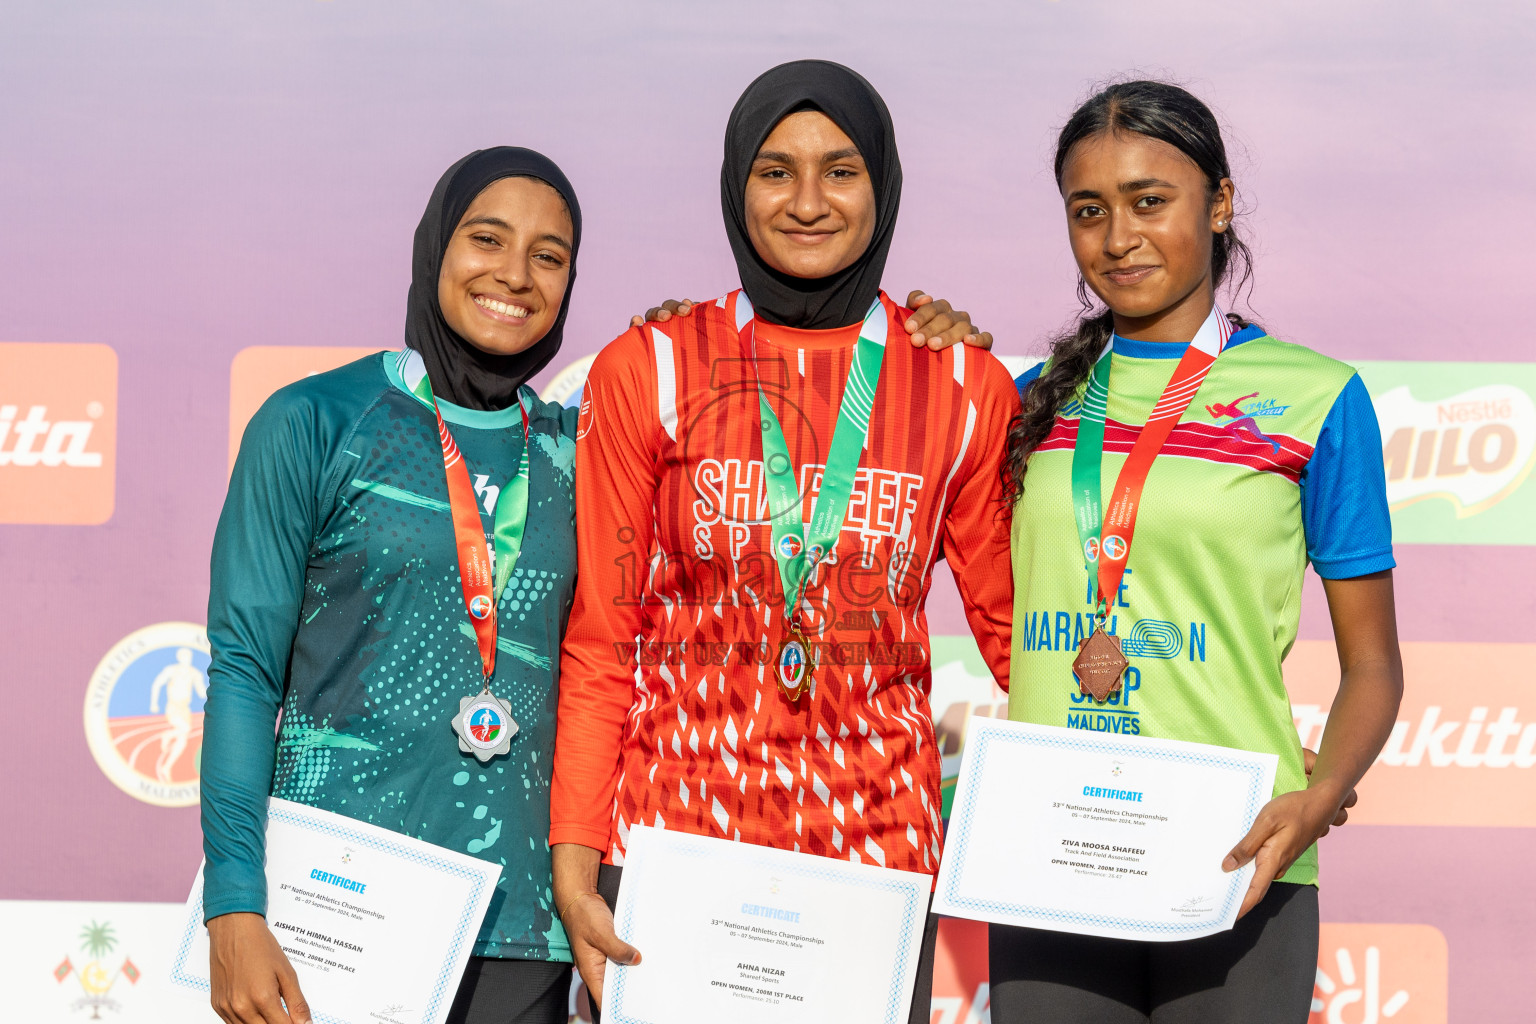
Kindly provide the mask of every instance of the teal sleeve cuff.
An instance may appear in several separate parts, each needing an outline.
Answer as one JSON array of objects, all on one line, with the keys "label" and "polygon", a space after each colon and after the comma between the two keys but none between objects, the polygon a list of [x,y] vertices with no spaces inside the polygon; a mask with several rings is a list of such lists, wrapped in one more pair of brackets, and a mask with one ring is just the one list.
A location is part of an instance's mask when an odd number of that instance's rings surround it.
[{"label": "teal sleeve cuff", "polygon": [[258,890],[225,890],[214,899],[210,899],[205,889],[203,908],[203,917],[204,923],[217,917],[232,913],[256,913],[264,916],[266,912],[266,894],[264,885]]}]

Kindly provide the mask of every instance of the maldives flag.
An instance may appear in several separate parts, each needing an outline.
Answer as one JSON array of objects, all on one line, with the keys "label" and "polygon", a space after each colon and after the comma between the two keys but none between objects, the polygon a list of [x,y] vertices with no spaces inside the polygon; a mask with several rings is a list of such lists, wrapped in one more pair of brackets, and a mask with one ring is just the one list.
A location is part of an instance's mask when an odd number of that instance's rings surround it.
[{"label": "maldives flag", "polygon": [[140,971],[132,964],[131,959],[126,958],[120,972],[132,983],[135,985],[140,976]]},{"label": "maldives flag", "polygon": [[64,960],[56,967],[53,973],[57,982],[61,982],[72,972],[73,968],[70,959],[66,956]]}]

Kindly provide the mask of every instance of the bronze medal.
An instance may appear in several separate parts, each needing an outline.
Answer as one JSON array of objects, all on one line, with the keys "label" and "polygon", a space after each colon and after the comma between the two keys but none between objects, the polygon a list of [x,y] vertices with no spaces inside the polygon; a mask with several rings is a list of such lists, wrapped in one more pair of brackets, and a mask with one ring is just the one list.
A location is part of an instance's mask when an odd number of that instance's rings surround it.
[{"label": "bronze medal", "polygon": [[1121,649],[1121,638],[1107,633],[1100,622],[1089,637],[1080,642],[1072,667],[1082,693],[1091,697],[1100,705],[1121,688],[1123,674],[1130,664]]}]

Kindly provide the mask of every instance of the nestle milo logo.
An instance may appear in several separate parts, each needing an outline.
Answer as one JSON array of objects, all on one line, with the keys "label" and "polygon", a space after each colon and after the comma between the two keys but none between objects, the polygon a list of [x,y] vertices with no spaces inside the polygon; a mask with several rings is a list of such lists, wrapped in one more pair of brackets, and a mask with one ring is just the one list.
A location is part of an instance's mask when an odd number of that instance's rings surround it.
[{"label": "nestle milo logo", "polygon": [[1536,519],[1536,493],[1527,482],[1536,463],[1536,365],[1477,363],[1382,363],[1363,366],[1360,374],[1371,390],[1381,430],[1388,499],[1393,513],[1394,540],[1403,543],[1536,544],[1528,523]]}]

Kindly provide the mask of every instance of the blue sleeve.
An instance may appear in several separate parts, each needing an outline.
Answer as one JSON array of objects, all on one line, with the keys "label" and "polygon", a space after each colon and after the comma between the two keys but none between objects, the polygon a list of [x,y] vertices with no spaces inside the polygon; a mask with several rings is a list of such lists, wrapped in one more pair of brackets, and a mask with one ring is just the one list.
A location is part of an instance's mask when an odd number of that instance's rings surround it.
[{"label": "blue sleeve", "polygon": [[1323,424],[1312,456],[1300,478],[1302,516],[1308,555],[1317,574],[1326,580],[1355,578],[1394,567],[1380,429],[1369,394],[1357,374],[1341,390]]},{"label": "blue sleeve", "polygon": [[303,600],[307,562],[316,520],[316,448],[313,411],[279,393],[262,406],[245,432],[213,541],[207,635],[212,648],[201,767],[201,817],[204,852],[204,920],[231,912],[266,912],[265,841],[267,801],[273,779],[276,721],[285,692],[288,663]]},{"label": "blue sleeve", "polygon": [[1027,389],[1041,374],[1046,364],[1042,361],[1024,372],[1021,376],[1015,379],[1015,385],[1022,401]]}]

